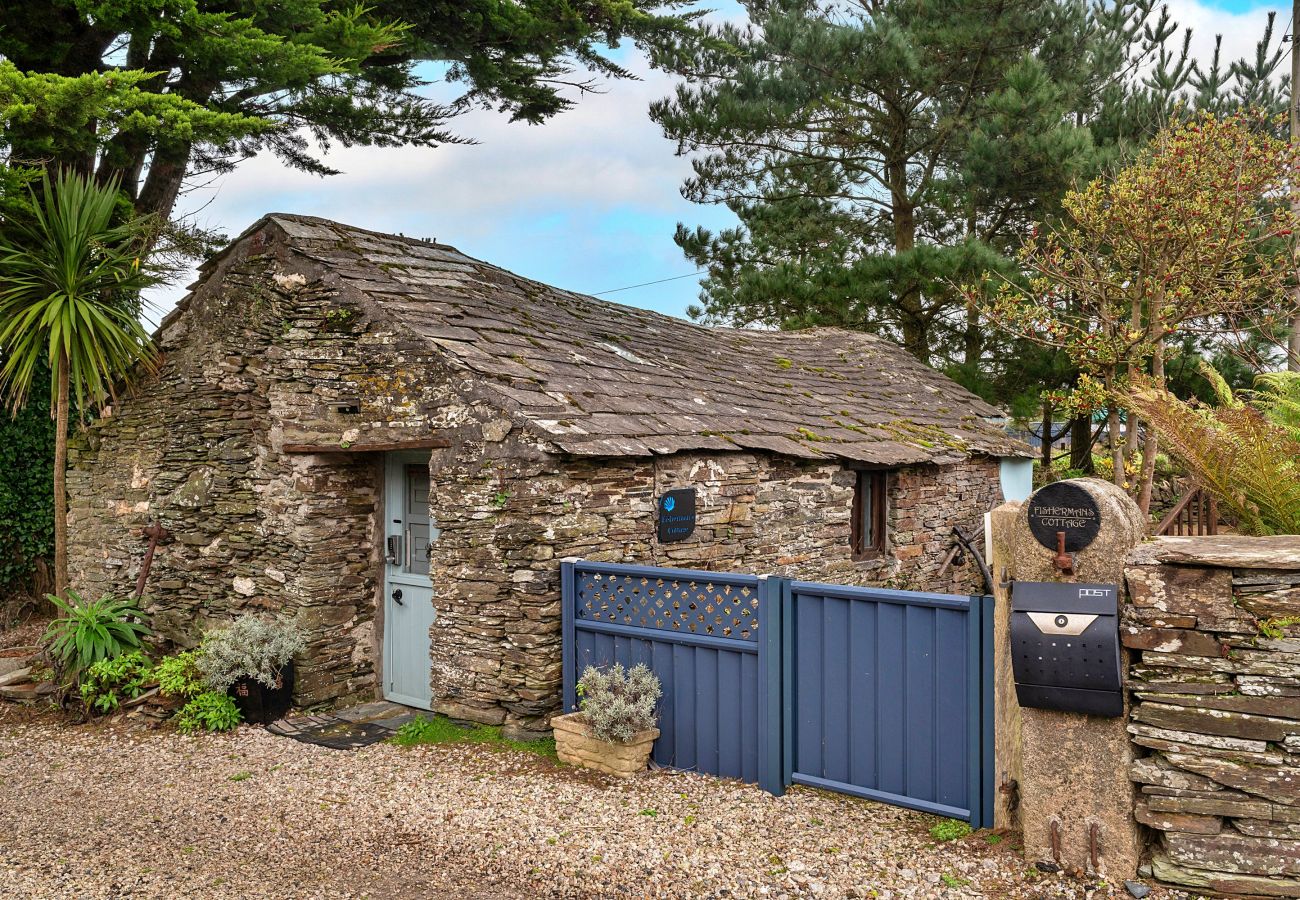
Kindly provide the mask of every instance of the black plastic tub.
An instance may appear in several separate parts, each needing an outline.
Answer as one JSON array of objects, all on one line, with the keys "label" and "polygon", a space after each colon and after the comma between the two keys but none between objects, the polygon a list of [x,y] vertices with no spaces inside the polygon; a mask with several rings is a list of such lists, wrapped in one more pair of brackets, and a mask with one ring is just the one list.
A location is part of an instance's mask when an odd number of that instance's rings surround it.
[{"label": "black plastic tub", "polygon": [[279,671],[275,687],[268,687],[260,682],[247,678],[240,679],[230,688],[229,693],[243,717],[243,721],[254,724],[268,724],[281,718],[288,712],[291,706],[294,683],[294,668],[292,660]]}]

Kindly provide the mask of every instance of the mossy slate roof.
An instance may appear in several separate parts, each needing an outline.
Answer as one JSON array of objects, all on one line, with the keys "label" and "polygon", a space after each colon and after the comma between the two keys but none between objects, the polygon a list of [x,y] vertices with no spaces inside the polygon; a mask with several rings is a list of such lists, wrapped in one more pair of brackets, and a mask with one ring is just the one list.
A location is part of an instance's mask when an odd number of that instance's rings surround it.
[{"label": "mossy slate roof", "polygon": [[872,335],[831,328],[789,332],[708,327],[548,286],[470,257],[447,245],[368,231],[317,218],[272,213],[248,231],[251,235],[270,221],[281,230],[289,248],[329,270],[402,325],[439,348],[503,400],[501,405],[562,451],[580,456],[644,456],[694,450],[759,450],[800,458],[830,458],[884,465],[952,461],[973,453],[1028,457],[1031,449],[1005,434],[1003,413],[888,341]]}]

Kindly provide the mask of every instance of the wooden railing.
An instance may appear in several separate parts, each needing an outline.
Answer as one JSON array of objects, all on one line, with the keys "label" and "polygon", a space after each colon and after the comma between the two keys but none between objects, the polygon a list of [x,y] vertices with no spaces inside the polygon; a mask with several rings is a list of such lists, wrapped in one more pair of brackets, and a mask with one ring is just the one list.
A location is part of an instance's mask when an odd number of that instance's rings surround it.
[{"label": "wooden railing", "polygon": [[1216,498],[1209,492],[1198,486],[1192,486],[1156,526],[1154,534],[1187,536],[1198,535],[1214,535],[1218,533],[1219,516]]}]

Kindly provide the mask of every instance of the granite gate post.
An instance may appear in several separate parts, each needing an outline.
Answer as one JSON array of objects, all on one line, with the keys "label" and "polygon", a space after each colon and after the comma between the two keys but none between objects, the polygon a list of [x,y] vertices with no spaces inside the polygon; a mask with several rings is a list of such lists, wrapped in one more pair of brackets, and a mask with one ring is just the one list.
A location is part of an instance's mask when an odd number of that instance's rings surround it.
[{"label": "granite gate post", "polygon": [[[1096,617],[1064,615],[1066,608],[1048,613],[1012,613],[1013,604],[1023,608],[1027,596],[1100,596],[1104,602],[1122,602],[1126,556],[1146,536],[1143,516],[1128,495],[1107,481],[1089,478],[1054,483],[1039,490],[1022,504],[1000,506],[990,518],[995,580],[1000,582],[995,630],[997,659],[998,779],[1002,786],[997,812],[998,825],[1021,824],[1026,858],[1117,880],[1135,876],[1143,847],[1133,813],[1134,790],[1127,771],[1134,752],[1126,729],[1127,715],[1107,716],[1024,705],[1037,688],[1018,696],[1011,665],[1017,645],[1012,645],[1013,616],[1039,616],[1046,648],[1058,634],[1061,653],[1080,653],[1075,622],[1092,622]],[[1033,665],[1050,680],[1057,662],[1048,653],[1032,658],[1022,652],[1022,665]],[[1066,689],[1062,706],[1086,705],[1096,691]],[[1127,661],[1116,637],[1108,662],[1127,673]],[[1123,690],[1102,702],[1128,710]],[[1071,663],[1097,663],[1089,649]],[[1080,609],[1095,612],[1100,605]]]}]

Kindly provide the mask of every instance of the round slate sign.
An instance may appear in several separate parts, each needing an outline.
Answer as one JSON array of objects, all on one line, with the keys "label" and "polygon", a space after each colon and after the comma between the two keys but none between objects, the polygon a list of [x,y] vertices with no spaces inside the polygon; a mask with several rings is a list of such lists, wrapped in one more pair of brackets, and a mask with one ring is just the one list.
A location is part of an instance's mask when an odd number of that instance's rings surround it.
[{"label": "round slate sign", "polygon": [[1098,534],[1100,526],[1100,511],[1094,498],[1084,489],[1067,481],[1046,485],[1031,496],[1028,502],[1028,525],[1036,540],[1045,547],[1054,551],[1058,549],[1057,532],[1065,532],[1065,551],[1077,552],[1089,546]]}]

